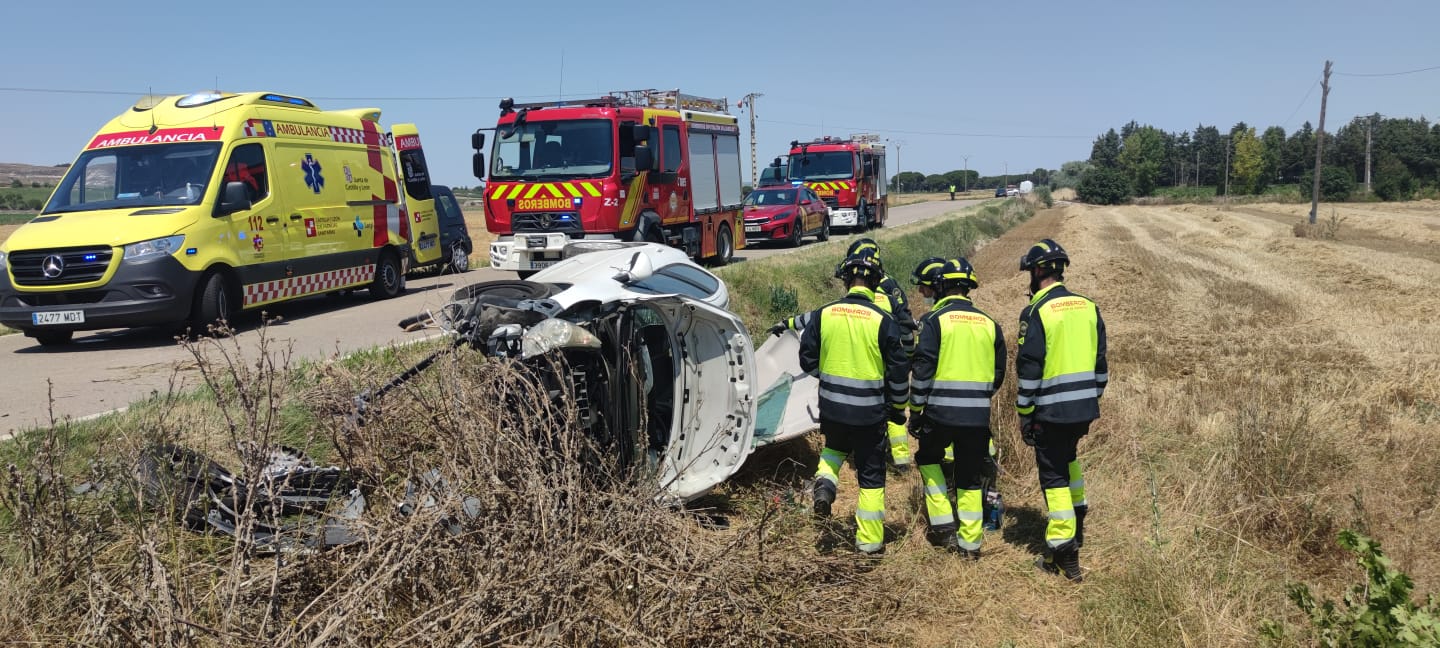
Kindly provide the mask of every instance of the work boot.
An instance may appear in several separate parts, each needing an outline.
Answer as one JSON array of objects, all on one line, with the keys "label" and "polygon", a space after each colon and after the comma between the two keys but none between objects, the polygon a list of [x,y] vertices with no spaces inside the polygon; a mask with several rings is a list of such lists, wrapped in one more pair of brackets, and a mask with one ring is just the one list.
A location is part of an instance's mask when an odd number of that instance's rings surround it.
[{"label": "work boot", "polygon": [[932,546],[942,549],[949,553],[958,554],[963,551],[959,543],[957,534],[953,531],[946,534],[930,534],[929,540]]},{"label": "work boot", "polygon": [[1077,549],[1067,552],[1055,552],[1046,554],[1043,558],[1038,559],[1036,563],[1037,568],[1044,572],[1059,575],[1063,574],[1068,580],[1079,583],[1083,581],[1083,576],[1079,564],[1079,553]]},{"label": "work boot", "polygon": [[972,561],[979,561],[981,556],[981,551],[978,549],[971,550],[965,549],[960,549],[959,556],[964,559]]},{"label": "work boot", "polygon": [[835,486],[827,480],[821,479],[816,482],[813,489],[813,514],[816,519],[829,519],[831,516],[833,502],[836,496]]},{"label": "work boot", "polygon": [[1088,510],[1088,506],[1075,506],[1074,509],[1076,516],[1076,525],[1075,542],[1077,548],[1083,547],[1084,537],[1084,528],[1085,520]]}]

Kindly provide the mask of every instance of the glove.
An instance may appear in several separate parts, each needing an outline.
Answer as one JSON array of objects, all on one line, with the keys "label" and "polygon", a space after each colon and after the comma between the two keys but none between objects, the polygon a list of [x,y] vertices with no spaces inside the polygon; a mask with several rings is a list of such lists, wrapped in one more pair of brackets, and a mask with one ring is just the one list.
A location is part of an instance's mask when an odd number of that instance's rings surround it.
[{"label": "glove", "polygon": [[786,323],[782,321],[775,324],[768,329],[769,334],[777,337],[783,335],[788,329]]},{"label": "glove", "polygon": [[889,412],[889,422],[899,425],[904,425],[906,422],[906,413],[905,409],[892,407]]},{"label": "glove", "polygon": [[932,430],[930,421],[926,415],[922,412],[918,412],[910,416],[908,423],[908,431],[910,435],[918,440],[924,439]]},{"label": "glove", "polygon": [[1042,431],[1041,425],[1030,416],[1020,416],[1019,431],[1023,442],[1028,446],[1034,447],[1037,443]]}]

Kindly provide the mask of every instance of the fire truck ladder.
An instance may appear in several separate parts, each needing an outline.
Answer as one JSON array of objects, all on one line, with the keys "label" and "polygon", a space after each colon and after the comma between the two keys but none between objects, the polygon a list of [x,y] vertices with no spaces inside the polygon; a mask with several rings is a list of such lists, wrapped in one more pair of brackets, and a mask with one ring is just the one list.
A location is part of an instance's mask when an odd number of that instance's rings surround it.
[{"label": "fire truck ladder", "polygon": [[620,105],[675,110],[693,110],[707,112],[729,114],[727,98],[711,98],[681,93],[678,89],[672,90],[662,90],[646,89],[642,90],[618,91],[610,93],[616,97]]}]

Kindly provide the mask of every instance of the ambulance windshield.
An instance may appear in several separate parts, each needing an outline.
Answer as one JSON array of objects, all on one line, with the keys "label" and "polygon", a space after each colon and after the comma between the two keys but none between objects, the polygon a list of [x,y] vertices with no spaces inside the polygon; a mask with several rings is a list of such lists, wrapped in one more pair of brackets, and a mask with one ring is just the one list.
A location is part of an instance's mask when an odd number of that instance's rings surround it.
[{"label": "ambulance windshield", "polygon": [[853,176],[852,154],[846,150],[820,153],[808,153],[791,155],[788,167],[791,180],[809,180],[813,181],[847,179]]},{"label": "ambulance windshield", "polygon": [[613,122],[601,119],[528,121],[512,128],[501,126],[497,131],[492,153],[491,179],[512,179],[535,180],[584,177],[601,177],[609,174],[613,163]]},{"label": "ambulance windshield", "polygon": [[152,206],[178,206],[199,204],[211,180],[220,150],[220,143],[172,143],[108,148],[87,150],[70,168],[44,209],[44,213],[55,213]]}]

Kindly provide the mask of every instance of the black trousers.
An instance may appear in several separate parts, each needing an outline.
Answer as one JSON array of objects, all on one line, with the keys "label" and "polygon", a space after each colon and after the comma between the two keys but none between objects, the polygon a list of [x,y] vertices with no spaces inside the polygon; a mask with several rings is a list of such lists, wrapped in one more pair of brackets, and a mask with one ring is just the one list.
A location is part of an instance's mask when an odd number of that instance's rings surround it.
[{"label": "black trousers", "polygon": [[947,445],[955,444],[954,486],[958,490],[976,490],[981,488],[986,466],[989,459],[989,446],[990,432],[987,427],[951,427],[935,425],[919,440],[916,461],[919,466],[941,464]]},{"label": "black trousers", "polygon": [[1088,433],[1090,422],[1074,424],[1065,424],[1040,422],[1042,430],[1034,447],[1040,484],[1042,489],[1069,487],[1069,464],[1076,460],[1079,439]]},{"label": "black trousers", "polygon": [[886,422],[865,426],[854,426],[821,420],[820,429],[825,441],[825,447],[847,455],[853,463],[856,471],[859,488],[884,488],[886,472],[885,468],[889,450]]}]

